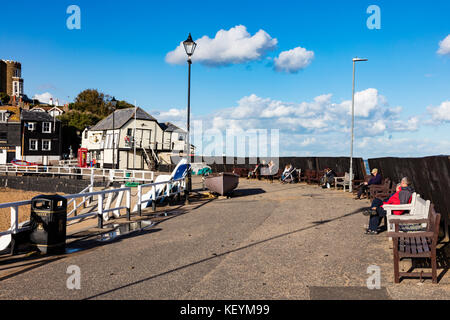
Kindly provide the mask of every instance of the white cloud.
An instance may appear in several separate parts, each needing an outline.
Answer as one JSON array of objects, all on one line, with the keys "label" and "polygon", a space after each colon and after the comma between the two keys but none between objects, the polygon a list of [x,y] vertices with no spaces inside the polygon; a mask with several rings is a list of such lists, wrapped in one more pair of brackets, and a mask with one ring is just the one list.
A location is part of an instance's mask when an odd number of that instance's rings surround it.
[{"label": "white cloud", "polygon": [[[379,94],[377,89],[371,88],[355,93],[355,116],[360,117],[368,118],[371,114],[375,110],[380,108],[385,105],[386,105],[386,101],[385,97]],[[342,108],[343,108],[351,115],[352,100],[348,100],[341,103]]]},{"label": "white cloud", "polygon": [[314,51],[309,51],[304,48],[300,47],[296,47],[296,48],[286,51],[281,52],[278,57],[274,59],[275,70],[281,72],[296,73],[302,69],[306,68],[312,61],[314,57]]},{"label": "white cloud", "polygon": [[428,111],[431,115],[433,120],[435,121],[444,122],[450,122],[450,100],[448,101],[443,101],[439,107],[428,107]]},{"label": "white cloud", "polygon": [[187,113],[185,109],[177,109],[173,108],[168,111],[162,111],[158,113],[158,120],[161,121],[176,121],[185,120],[186,118],[186,113]]},{"label": "white cloud", "polygon": [[50,99],[53,99],[54,102],[55,100],[52,94],[48,92],[44,92],[46,93],[39,94],[35,94],[33,97],[33,99],[37,99],[38,100],[42,103],[50,104]]},{"label": "white cloud", "polygon": [[[248,33],[246,27],[241,24],[228,30],[223,30],[218,31],[213,39],[210,38],[206,35],[195,41],[197,45],[196,51],[192,57],[192,61],[201,63],[208,66],[220,66],[244,63],[260,59],[264,57],[267,52],[275,48],[277,44],[277,39],[273,38],[264,30],[260,30],[253,35]],[[182,42],[177,48],[166,55],[166,62],[173,64],[182,64],[186,63],[187,58]]]},{"label": "white cloud", "polygon": [[[211,114],[204,115],[198,118],[203,119],[203,131],[220,132],[225,136],[226,131],[239,137],[249,130],[265,130],[278,129],[280,134],[280,150],[283,155],[304,155],[311,154],[316,156],[347,155],[350,148],[351,117],[349,113],[348,102],[338,103],[333,102],[332,95],[328,94],[319,95],[310,101],[290,102],[266,98],[251,94],[240,99],[234,107],[218,110]],[[360,117],[355,119],[355,155],[360,154],[365,157],[380,156],[412,156],[448,153],[450,149],[450,143],[440,141],[428,142],[423,138],[408,134],[408,139],[401,138],[406,133],[420,131],[420,124],[427,124],[422,114],[407,118],[403,116],[403,110],[401,106],[389,107],[386,98],[381,95],[377,89],[371,88],[356,93],[356,103],[355,108]],[[441,121],[450,121],[450,101],[446,101],[436,108],[429,108],[430,115]]]},{"label": "white cloud", "polygon": [[419,117],[415,116],[410,118],[405,122],[405,121],[398,120],[393,122],[392,126],[392,130],[395,131],[417,131],[419,128]]},{"label": "white cloud", "polygon": [[440,41],[439,45],[439,49],[437,52],[438,54],[443,55],[450,55],[450,33],[444,40]]}]

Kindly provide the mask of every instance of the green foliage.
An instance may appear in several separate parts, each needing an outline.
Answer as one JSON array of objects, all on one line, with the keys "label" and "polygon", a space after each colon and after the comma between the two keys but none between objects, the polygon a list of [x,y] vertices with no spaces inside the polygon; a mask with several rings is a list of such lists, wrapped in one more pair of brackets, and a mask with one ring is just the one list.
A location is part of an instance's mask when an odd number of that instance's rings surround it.
[{"label": "green foliage", "polygon": [[[86,127],[94,125],[114,111],[111,102],[112,97],[93,89],[87,89],[78,94],[73,103],[69,103],[69,112],[65,113],[57,118],[62,121],[62,127],[64,139],[64,152],[68,153],[69,145],[76,152],[81,142],[80,136],[77,132],[82,133]],[[124,101],[118,101],[115,109],[133,108],[134,106]]]},{"label": "green foliage", "polygon": [[[88,112],[96,115],[103,118],[109,115],[113,110],[111,102],[112,97],[110,95],[106,95],[94,89],[88,89],[83,91],[76,97],[74,102],[69,105],[69,110],[75,110],[81,112]],[[118,101],[115,109],[121,109],[135,107],[125,101]]]},{"label": "green foliage", "polygon": [[100,116],[87,112],[82,112],[72,110],[58,117],[59,121],[60,119],[63,127],[75,127],[78,131],[82,132],[86,127],[94,125],[101,120]]},{"label": "green foliage", "polygon": [[10,100],[10,96],[4,92],[0,92],[0,100],[4,106],[5,105],[8,104]]}]

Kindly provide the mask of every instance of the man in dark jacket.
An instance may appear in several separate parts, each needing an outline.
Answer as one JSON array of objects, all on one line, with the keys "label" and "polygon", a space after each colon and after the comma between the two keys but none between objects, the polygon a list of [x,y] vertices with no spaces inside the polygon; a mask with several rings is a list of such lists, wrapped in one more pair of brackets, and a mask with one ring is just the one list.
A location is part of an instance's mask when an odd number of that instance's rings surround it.
[{"label": "man in dark jacket", "polygon": [[370,185],[380,185],[382,182],[382,176],[378,173],[378,169],[374,168],[371,173],[372,174],[372,178],[367,182],[364,182],[361,186],[359,191],[358,192],[356,199],[360,200],[362,194],[366,194],[368,189]]},{"label": "man in dark jacket", "polygon": [[334,178],[336,177],[336,173],[331,169],[330,168],[326,168],[325,170],[325,174],[322,180],[322,188],[330,188],[332,183],[334,182]]}]

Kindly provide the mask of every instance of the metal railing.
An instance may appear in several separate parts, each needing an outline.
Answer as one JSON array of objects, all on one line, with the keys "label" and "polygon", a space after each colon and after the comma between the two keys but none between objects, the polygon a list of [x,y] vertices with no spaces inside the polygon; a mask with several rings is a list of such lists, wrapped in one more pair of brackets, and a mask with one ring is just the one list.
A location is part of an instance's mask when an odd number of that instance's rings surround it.
[{"label": "metal railing", "polygon": [[50,175],[73,176],[92,176],[95,178],[107,178],[111,181],[124,181],[128,180],[143,181],[154,181],[154,171],[111,169],[87,168],[71,167],[40,166],[24,166],[24,167],[7,164],[5,165],[0,165],[0,173],[10,174],[9,173],[21,174],[25,173],[30,174],[45,175],[52,174]]},{"label": "metal railing", "polygon": [[[126,216],[128,221],[130,221],[132,196],[131,193],[131,187],[126,187],[122,188],[91,192],[62,196],[70,203],[74,203],[74,210],[68,213],[67,222],[84,219],[93,216],[97,216],[99,229],[103,227],[103,220],[108,221],[108,214],[111,212],[120,214],[120,210],[126,210]],[[153,203],[156,204],[156,200],[166,197],[176,195],[181,195],[185,188],[185,180],[184,179],[171,180],[160,182],[141,185],[138,187],[137,200],[138,213],[141,215],[141,204],[152,200],[142,200],[142,188],[151,187],[152,189]],[[27,227],[23,227],[23,223],[19,224],[19,208],[23,206],[31,205],[31,200],[0,204],[0,209],[11,209],[10,213],[11,217],[10,224],[10,229],[6,231],[0,232],[0,237],[5,235],[16,234],[27,229]],[[92,212],[79,215],[69,216],[76,212],[78,208],[75,199],[83,199],[82,203],[89,199],[94,201],[97,196],[97,203]],[[122,205],[122,197],[120,197],[113,208],[105,207],[106,195],[110,195],[111,199],[114,194],[120,195],[120,193],[125,194],[126,198],[125,205]],[[161,185],[166,185],[166,189],[164,193],[156,194],[156,187]],[[177,187],[175,191],[172,190],[175,185]],[[92,190],[91,184],[88,188]],[[153,208],[155,211],[155,204]]]},{"label": "metal railing", "polygon": [[[173,179],[166,181],[140,185],[138,186],[137,199],[137,211],[140,217],[142,204],[152,201],[152,208],[154,212],[156,208],[156,201],[162,198],[169,197],[173,195],[180,195],[185,189],[185,178],[181,178],[175,180]],[[146,200],[142,200],[142,189],[147,187],[151,187],[151,199]],[[157,193],[157,186],[161,185],[166,185],[166,191]],[[175,192],[172,191],[172,189],[175,185],[177,188]]]}]

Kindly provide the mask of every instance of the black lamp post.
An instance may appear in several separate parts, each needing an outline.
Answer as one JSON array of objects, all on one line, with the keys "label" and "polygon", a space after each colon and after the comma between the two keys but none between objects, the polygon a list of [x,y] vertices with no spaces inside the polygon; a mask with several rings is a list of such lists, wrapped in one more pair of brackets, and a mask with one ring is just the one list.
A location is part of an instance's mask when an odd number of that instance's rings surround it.
[{"label": "black lamp post", "polygon": [[[191,162],[191,158],[190,151],[191,151],[190,144],[190,93],[191,71],[191,65],[192,63],[191,58],[196,48],[197,44],[193,41],[190,32],[188,38],[183,43],[186,53],[188,57],[188,93],[187,116],[187,136],[186,140],[187,158],[187,162],[189,166]],[[192,186],[191,175],[191,169],[189,169],[187,175],[188,179],[187,183],[186,202],[189,202],[189,194],[191,190]]]},{"label": "black lamp post", "polygon": [[113,164],[112,168],[115,169],[116,169],[115,156],[115,121],[115,109],[117,105],[117,101],[114,96],[110,102],[112,106],[113,114],[113,126],[112,124],[113,130]]}]

